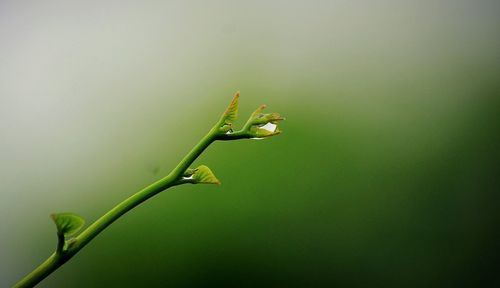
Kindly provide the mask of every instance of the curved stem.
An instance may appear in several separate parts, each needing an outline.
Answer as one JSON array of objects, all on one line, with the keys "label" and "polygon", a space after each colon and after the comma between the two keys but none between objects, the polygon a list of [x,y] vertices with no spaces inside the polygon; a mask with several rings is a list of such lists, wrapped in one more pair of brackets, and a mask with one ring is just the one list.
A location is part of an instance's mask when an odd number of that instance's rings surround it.
[{"label": "curved stem", "polygon": [[236,117],[238,105],[239,91],[234,96],[232,101],[220,119],[205,136],[200,141],[179,163],[168,175],[139,191],[126,199],[107,212],[79,234],[77,237],[67,240],[64,236],[64,232],[59,231],[58,236],[58,245],[56,251],[49,258],[21,280],[13,287],[33,287],[53,272],[70,259],[98,235],[116,220],[129,211],[155,195],[173,186],[189,183],[216,183],[219,181],[211,182],[195,182],[190,179],[183,179],[183,175],[190,166],[202,153],[210,144],[217,140],[233,140],[253,138],[258,136],[267,137],[275,135],[279,133],[270,133],[260,136],[250,129],[252,125],[261,123],[261,121],[273,121],[284,120],[277,114],[259,114],[265,106],[259,107],[252,115],[244,126],[242,130],[230,133],[232,122]]},{"label": "curved stem", "polygon": [[45,261],[15,285],[16,288],[27,287],[33,287],[53,272],[70,259],[100,233],[124,214],[148,199],[172,186],[179,185],[178,181],[189,167],[201,154],[210,144],[216,140],[221,122],[219,121],[210,131],[180,162],[168,175],[137,192],[120,203],[98,219],[75,238],[68,242],[68,247],[64,250],[64,239],[59,239],[57,250]]},{"label": "curved stem", "polygon": [[63,264],[65,264],[59,258],[57,253],[54,253],[35,269],[25,277],[17,283],[14,287],[33,287],[49,275]]},{"label": "curved stem", "polygon": [[81,249],[103,230],[125,213],[157,194],[176,184],[177,180],[181,177],[184,172],[195,160],[214,140],[213,130],[211,131],[195,146],[167,176],[148,186],[123,201],[105,214],[86,229],[78,236],[76,238],[76,242],[70,249],[77,251]]}]

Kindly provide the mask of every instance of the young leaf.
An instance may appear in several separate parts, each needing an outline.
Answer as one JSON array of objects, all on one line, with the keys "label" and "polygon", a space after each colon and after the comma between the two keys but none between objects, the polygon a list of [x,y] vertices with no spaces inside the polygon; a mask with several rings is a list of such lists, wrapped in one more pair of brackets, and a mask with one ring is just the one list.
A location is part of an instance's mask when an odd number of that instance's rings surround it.
[{"label": "young leaf", "polygon": [[270,122],[269,123],[259,126],[253,126],[251,127],[249,132],[253,137],[258,138],[263,138],[273,136],[281,133],[281,132],[278,128],[277,130],[277,125]]},{"label": "young leaf", "polygon": [[85,222],[83,218],[73,213],[69,212],[63,213],[57,213],[51,214],[51,218],[52,218],[58,230],[58,234],[62,234],[65,238],[75,234],[77,232],[82,228]]},{"label": "young leaf", "polygon": [[248,121],[247,120],[247,124],[251,125],[255,125],[264,124],[270,122],[274,124],[278,123],[277,122],[286,119],[281,116],[281,115],[277,113],[273,113],[263,114],[262,112],[266,107],[266,105],[261,105],[252,113]]},{"label": "young leaf", "polygon": [[207,166],[203,165],[195,169],[196,170],[194,174],[192,175],[194,182],[194,183],[207,184],[215,184],[220,185],[221,183],[215,176],[211,170],[207,167]]},{"label": "young leaf", "polygon": [[237,116],[239,102],[239,98],[240,94],[239,91],[235,93],[233,98],[230,104],[225,111],[223,115],[224,121],[226,124],[230,124],[236,120]]}]

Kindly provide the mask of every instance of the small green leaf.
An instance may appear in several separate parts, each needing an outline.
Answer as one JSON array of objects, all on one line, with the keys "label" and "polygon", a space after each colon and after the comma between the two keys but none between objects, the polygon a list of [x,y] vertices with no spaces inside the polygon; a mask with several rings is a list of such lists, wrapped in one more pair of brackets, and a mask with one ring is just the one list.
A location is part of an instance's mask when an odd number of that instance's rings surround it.
[{"label": "small green leaf", "polygon": [[276,113],[270,113],[268,114],[261,114],[261,115],[257,117],[252,119],[252,124],[255,125],[260,125],[268,123],[276,124],[280,121],[284,120],[284,119],[280,114]]},{"label": "small green leaf", "polygon": [[266,105],[262,105],[253,112],[245,125],[248,135],[253,138],[259,139],[276,135],[282,133],[277,127],[278,122],[286,119],[277,113],[269,113],[265,114],[261,112],[266,108]]},{"label": "small green leaf", "polygon": [[240,93],[239,91],[235,93],[233,98],[230,104],[225,111],[223,115],[224,121],[224,123],[229,124],[230,124],[236,120],[237,116],[238,109],[239,103],[239,99]]},{"label": "small green leaf", "polygon": [[252,113],[248,121],[251,125],[257,125],[264,124],[269,122],[275,124],[277,124],[277,122],[286,119],[281,116],[281,115],[277,113],[273,113],[263,114],[262,112],[266,107],[266,105],[261,105]]},{"label": "small green leaf", "polygon": [[250,135],[254,137],[255,138],[261,138],[270,137],[281,133],[281,132],[278,128],[277,130],[277,125],[269,122],[267,124],[258,126],[252,126],[249,131]]},{"label": "small green leaf", "polygon": [[194,183],[207,184],[215,184],[220,185],[221,183],[215,176],[211,170],[207,167],[207,166],[203,165],[195,169],[196,170],[194,174],[192,176],[193,181],[194,179]]},{"label": "small green leaf", "polygon": [[85,222],[83,218],[73,213],[69,212],[63,213],[57,213],[51,214],[51,218],[52,218],[58,230],[58,234],[62,234],[65,238],[75,234],[77,232],[83,227]]}]

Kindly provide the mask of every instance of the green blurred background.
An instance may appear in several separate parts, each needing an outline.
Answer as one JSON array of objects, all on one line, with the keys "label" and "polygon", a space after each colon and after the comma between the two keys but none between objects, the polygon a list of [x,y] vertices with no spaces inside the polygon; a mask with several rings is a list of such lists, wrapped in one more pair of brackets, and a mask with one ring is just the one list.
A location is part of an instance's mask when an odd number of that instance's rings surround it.
[{"label": "green blurred background", "polygon": [[241,90],[240,115],[243,119],[261,103],[288,118],[281,126],[283,134],[268,140],[215,143],[195,164],[208,164],[222,181],[222,186],[182,186],[164,192],[125,215],[65,265],[41,283],[39,287],[493,287],[500,284],[498,265],[499,248],[498,183],[500,104],[500,1],[469,1],[19,1],[0,0],[0,287],[9,287],[46,258],[56,246],[55,229],[48,215],[52,212],[74,211],[91,222],[123,199],[169,172],[218,118],[236,90]]}]

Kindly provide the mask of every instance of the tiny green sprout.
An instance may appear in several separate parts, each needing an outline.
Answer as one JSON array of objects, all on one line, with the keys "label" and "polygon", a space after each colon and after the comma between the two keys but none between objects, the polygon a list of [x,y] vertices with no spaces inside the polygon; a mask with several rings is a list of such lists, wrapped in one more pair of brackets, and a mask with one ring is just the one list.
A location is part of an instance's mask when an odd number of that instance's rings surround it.
[{"label": "tiny green sprout", "polygon": [[263,109],[267,106],[263,105],[255,110],[240,130],[233,129],[233,122],[237,119],[240,93],[236,91],[231,102],[222,115],[212,128],[192,149],[169,174],[146,187],[124,200],[106,213],[82,231],[85,222],[82,217],[70,212],[52,214],[51,216],[57,228],[58,245],[55,252],[44,262],[18,282],[14,287],[33,287],[69,260],[99,234],[115,221],[129,211],[150,198],[171,187],[184,184],[222,184],[207,166],[203,165],[194,168],[189,168],[193,163],[205,150],[212,143],[219,140],[260,139],[277,135],[282,132],[277,128],[278,122],[285,119],[277,113],[263,114]]},{"label": "tiny green sprout", "polygon": [[70,212],[63,213],[54,213],[50,215],[55,224],[57,229],[58,243],[56,251],[56,254],[64,254],[68,247],[74,243],[73,239],[67,242],[66,238],[72,236],[78,232],[85,224],[85,220],[80,216]]},{"label": "tiny green sprout", "polygon": [[202,165],[195,169],[195,173],[192,176],[193,183],[198,184],[215,184],[219,185],[221,184],[220,180],[217,179],[213,173],[207,166],[203,165]]},{"label": "tiny green sprout", "polygon": [[182,178],[178,180],[177,185],[182,184],[188,183],[195,184],[215,184],[220,185],[221,183],[210,169],[210,168],[205,165],[202,165],[194,169],[188,168],[184,173]]},{"label": "tiny green sprout", "polygon": [[83,227],[85,223],[84,219],[80,216],[69,212],[64,213],[54,213],[50,215],[55,224],[57,228],[57,233],[62,236],[67,237],[74,235],[76,233]]},{"label": "tiny green sprout", "polygon": [[[252,139],[261,139],[277,135],[282,132],[278,128],[279,122],[286,119],[277,113],[269,113],[265,114],[261,112],[266,108],[266,105],[261,105],[253,112],[241,130],[233,131],[232,126],[232,122],[228,124],[226,120],[227,118],[225,113],[222,117],[221,122],[224,123],[221,127],[221,132],[227,131],[221,135],[219,135],[218,140]],[[232,103],[235,102],[236,107],[239,95],[240,94],[236,94]],[[226,125],[231,125],[231,129],[226,131],[225,129]]]},{"label": "tiny green sprout", "polygon": [[224,124],[232,124],[237,118],[239,102],[240,93],[239,91],[235,93],[231,102],[225,111],[222,117],[224,120]]}]

